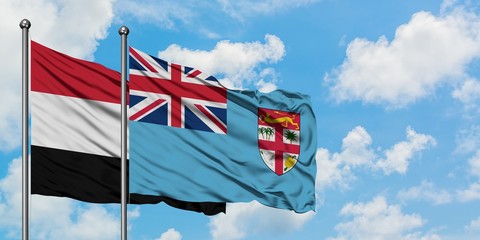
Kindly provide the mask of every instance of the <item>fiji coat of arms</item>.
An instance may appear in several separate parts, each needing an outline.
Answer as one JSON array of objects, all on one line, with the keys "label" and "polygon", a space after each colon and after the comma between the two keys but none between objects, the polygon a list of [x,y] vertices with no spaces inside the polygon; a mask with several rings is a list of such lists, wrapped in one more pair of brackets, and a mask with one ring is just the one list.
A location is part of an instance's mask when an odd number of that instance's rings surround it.
[{"label": "fiji coat of arms", "polygon": [[258,108],[258,143],[260,154],[266,165],[275,173],[280,176],[294,168],[298,160],[300,152],[300,115],[297,113],[287,112],[276,110],[262,108]]}]

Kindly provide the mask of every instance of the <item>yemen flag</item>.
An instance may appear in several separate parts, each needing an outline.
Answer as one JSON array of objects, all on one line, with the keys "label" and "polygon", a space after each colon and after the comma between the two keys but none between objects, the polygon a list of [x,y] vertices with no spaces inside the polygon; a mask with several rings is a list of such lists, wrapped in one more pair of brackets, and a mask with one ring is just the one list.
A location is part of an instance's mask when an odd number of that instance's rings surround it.
[{"label": "yemen flag", "polygon": [[[67,197],[83,201],[95,203],[120,203],[121,176],[120,157],[120,111],[121,91],[120,74],[99,64],[73,58],[31,41],[31,102],[32,106],[31,117],[31,182],[32,194]],[[130,194],[129,203],[139,204],[165,202],[173,207],[200,212],[210,215],[225,211],[225,203],[203,202],[185,202],[165,197],[136,194]]]}]

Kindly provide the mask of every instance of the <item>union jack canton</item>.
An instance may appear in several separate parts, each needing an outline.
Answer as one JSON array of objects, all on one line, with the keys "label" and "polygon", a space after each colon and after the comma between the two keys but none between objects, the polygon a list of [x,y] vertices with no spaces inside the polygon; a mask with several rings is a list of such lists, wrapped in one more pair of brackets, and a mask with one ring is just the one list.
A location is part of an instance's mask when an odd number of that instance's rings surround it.
[{"label": "union jack canton", "polygon": [[211,132],[221,134],[227,134],[227,89],[222,86],[213,76],[206,75],[199,70],[189,67],[167,62],[130,47],[130,80],[129,85],[130,91],[129,108],[130,120],[181,128]]}]

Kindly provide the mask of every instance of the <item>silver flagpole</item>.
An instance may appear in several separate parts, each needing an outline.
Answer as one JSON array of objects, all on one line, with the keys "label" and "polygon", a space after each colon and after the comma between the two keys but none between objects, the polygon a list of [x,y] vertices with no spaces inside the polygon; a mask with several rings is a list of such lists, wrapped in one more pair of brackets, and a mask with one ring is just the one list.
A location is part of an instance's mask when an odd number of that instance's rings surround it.
[{"label": "silver flagpole", "polygon": [[127,101],[127,37],[129,30],[126,26],[122,26],[119,30],[119,33],[121,37],[121,240],[127,240]]},{"label": "silver flagpole", "polygon": [[22,19],[19,25],[22,30],[22,240],[28,240],[29,236],[29,197],[30,193],[29,189],[30,181],[29,177],[28,144],[29,144],[28,137],[28,116],[29,110],[28,106],[29,96],[29,74],[30,70],[29,61],[29,29],[31,25],[30,21],[27,19]]}]

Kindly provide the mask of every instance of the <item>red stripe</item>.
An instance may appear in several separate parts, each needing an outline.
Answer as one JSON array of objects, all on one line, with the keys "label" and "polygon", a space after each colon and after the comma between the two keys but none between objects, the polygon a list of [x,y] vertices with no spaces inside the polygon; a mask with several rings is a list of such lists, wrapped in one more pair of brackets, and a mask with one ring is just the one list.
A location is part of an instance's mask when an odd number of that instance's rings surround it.
[{"label": "red stripe", "polygon": [[187,75],[187,77],[192,78],[194,78],[201,74],[201,71],[197,70],[193,71],[195,72],[189,73],[189,75]]},{"label": "red stripe", "polygon": [[120,81],[121,77],[119,73],[96,63],[74,58],[41,45],[31,40],[31,90],[33,91],[66,96],[121,104],[120,103],[121,99]]},{"label": "red stripe", "polygon": [[192,83],[184,82],[174,82],[170,80],[158,78],[134,75],[132,74],[130,77],[130,87],[132,90],[136,90],[170,95],[174,95],[188,98],[205,100],[223,103],[226,103],[226,98],[227,92],[225,88],[219,87],[215,87]]},{"label": "red stripe", "polygon": [[290,144],[286,143],[283,143],[283,137],[280,142],[275,142],[263,140],[259,140],[259,147],[263,149],[270,150],[279,150],[285,152],[293,153],[294,154],[298,154],[300,151],[300,149],[299,145]]},{"label": "red stripe", "polygon": [[279,151],[275,151],[275,173],[280,176],[281,175],[284,173],[283,167],[284,163],[283,158],[283,152]]},{"label": "red stripe", "polygon": [[273,150],[275,150],[275,174],[276,172],[278,176],[283,174],[283,151],[284,153],[286,147],[284,143],[283,142],[283,128],[277,124],[275,124],[275,140],[274,145],[275,143]]},{"label": "red stripe", "polygon": [[[182,88],[181,75],[182,75],[181,66],[176,64],[171,64],[171,81],[167,81],[176,86],[177,91],[172,91],[172,87],[167,89],[173,92],[169,95],[171,95],[171,110],[170,114],[171,118],[171,126],[176,127],[181,127],[182,120],[181,103],[181,98],[184,97],[184,93],[187,92],[188,88]],[[162,83],[162,87],[166,88],[166,86]]]},{"label": "red stripe", "polygon": [[148,70],[152,72],[158,72],[157,70],[146,61],[145,60],[145,59],[138,54],[134,49],[130,47],[130,53],[141,63],[146,67],[147,67]]},{"label": "red stripe", "polygon": [[218,121],[218,119],[213,116],[206,108],[201,105],[197,104],[194,104],[199,110],[213,122],[216,126],[220,128],[223,133],[226,133],[227,131],[227,130],[224,124],[221,123],[223,122]]},{"label": "red stripe", "polygon": [[160,105],[167,100],[162,99],[158,99],[146,107],[136,113],[131,116],[129,120],[135,121],[136,120],[152,109]]}]

